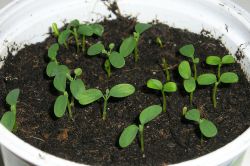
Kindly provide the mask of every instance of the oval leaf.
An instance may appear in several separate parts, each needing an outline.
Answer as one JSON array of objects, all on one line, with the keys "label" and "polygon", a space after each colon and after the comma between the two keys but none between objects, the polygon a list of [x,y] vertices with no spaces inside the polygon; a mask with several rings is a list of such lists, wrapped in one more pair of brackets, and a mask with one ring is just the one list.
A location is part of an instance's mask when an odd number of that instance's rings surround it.
[{"label": "oval leaf", "polygon": [[139,117],[140,121],[141,124],[143,125],[149,122],[158,116],[162,111],[162,107],[158,105],[153,105],[148,107],[142,111]]},{"label": "oval leaf", "polygon": [[164,92],[176,92],[177,90],[177,86],[175,82],[166,82],[168,83],[164,84],[163,88]]},{"label": "oval leaf", "polygon": [[57,73],[58,65],[56,62],[50,62],[47,66],[46,70],[46,74],[50,77],[54,77]]},{"label": "oval leaf", "polygon": [[125,62],[124,57],[117,52],[112,52],[109,57],[109,60],[113,67],[118,68],[122,68],[125,64]]},{"label": "oval leaf", "polygon": [[87,89],[89,90],[85,90],[82,94],[79,95],[79,99],[78,99],[80,104],[85,105],[89,104],[101,98],[102,96],[103,98],[103,95],[101,91],[97,89]]},{"label": "oval leaf", "polygon": [[218,131],[217,130],[216,126],[210,121],[205,119],[201,120],[201,121],[199,125],[199,127],[201,131],[204,136],[210,138],[216,136]]},{"label": "oval leaf", "polygon": [[118,84],[111,88],[109,95],[113,97],[122,98],[122,97],[126,97],[134,93],[135,91],[135,87],[133,85],[129,84]]},{"label": "oval leaf", "polygon": [[162,84],[159,80],[155,79],[151,79],[147,81],[147,87],[153,89],[158,90],[162,90],[163,86]]},{"label": "oval leaf", "polygon": [[184,80],[184,88],[186,92],[190,93],[195,91],[196,87],[196,82],[194,78],[192,76],[190,79]]},{"label": "oval leaf", "polygon": [[193,45],[191,44],[187,45],[186,45],[180,48],[179,51],[181,54],[187,57],[192,58],[194,57],[195,49]]},{"label": "oval leaf", "polygon": [[64,93],[66,88],[66,74],[60,73],[56,75],[53,81],[53,84],[56,89],[61,92]]},{"label": "oval leaf", "polygon": [[62,32],[60,34],[58,38],[58,42],[60,45],[64,44],[67,40],[71,32],[68,28],[67,30],[65,30]]},{"label": "oval leaf", "polygon": [[9,111],[5,113],[4,114],[1,119],[1,124],[6,127],[9,131],[12,131],[15,125],[15,116],[14,112],[10,111]]},{"label": "oval leaf", "polygon": [[135,31],[140,34],[141,34],[145,31],[152,27],[152,25],[151,24],[141,23],[137,23],[135,26]]},{"label": "oval leaf", "polygon": [[67,26],[67,29],[71,29],[72,27],[76,27],[75,28],[79,26],[80,23],[79,20],[75,19],[76,20],[72,20]]},{"label": "oval leaf", "polygon": [[16,105],[20,92],[20,89],[16,88],[18,89],[14,89],[9,92],[6,97],[6,101],[9,105],[13,106],[11,105]]},{"label": "oval leaf", "polygon": [[185,115],[185,118],[189,120],[195,121],[199,123],[200,121],[200,114],[199,110],[195,109],[192,109],[192,110],[187,111]]},{"label": "oval leaf", "polygon": [[222,59],[222,64],[230,64],[235,63],[235,60],[233,56],[231,55],[225,55]]},{"label": "oval leaf", "polygon": [[221,58],[217,56],[208,56],[206,59],[206,63],[209,65],[217,65],[221,64]]},{"label": "oval leaf", "polygon": [[83,25],[80,25],[78,29],[78,33],[85,36],[92,36],[93,35],[93,31],[91,26],[82,24]]},{"label": "oval leaf", "polygon": [[220,82],[225,83],[234,83],[238,82],[239,78],[237,74],[233,72],[225,72],[227,73],[223,73],[220,78]]},{"label": "oval leaf", "polygon": [[76,68],[74,71],[75,76],[77,76],[77,77],[81,75],[82,73],[82,69],[80,68]]},{"label": "oval leaf", "polygon": [[205,74],[203,74],[198,77],[197,80],[198,84],[201,85],[209,85],[213,84],[217,82],[217,78],[215,74],[209,73]]},{"label": "oval leaf", "polygon": [[136,42],[134,38],[135,37],[130,36],[132,37],[129,37],[124,40],[123,41],[119,49],[120,54],[124,57],[126,57],[132,53],[136,46]]},{"label": "oval leaf", "polygon": [[88,48],[87,54],[91,56],[93,56],[99,54],[105,49],[103,44],[99,42],[95,44]]},{"label": "oval leaf", "polygon": [[131,125],[129,126],[123,130],[123,131],[119,139],[119,143],[120,147],[124,148],[128,146],[132,143],[136,136],[138,132],[138,127],[135,125]]},{"label": "oval leaf", "polygon": [[54,44],[52,44],[48,50],[48,57],[52,60],[56,60],[57,53],[59,49],[59,45],[56,43]]},{"label": "oval leaf", "polygon": [[183,79],[189,79],[191,76],[191,70],[190,65],[188,61],[183,61],[179,64],[178,69],[179,73]]},{"label": "oval leaf", "polygon": [[91,25],[90,25],[93,31],[93,33],[99,36],[103,36],[102,35],[104,31],[104,27],[102,25],[98,24],[93,24]]},{"label": "oval leaf", "polygon": [[70,88],[71,92],[75,99],[76,98],[78,100],[79,100],[80,94],[84,93],[85,89],[85,86],[82,80],[81,79],[77,79],[70,82]]},{"label": "oval leaf", "polygon": [[55,116],[59,118],[63,116],[65,113],[67,106],[68,99],[67,96],[61,95],[58,97],[57,98],[54,105],[54,112]]}]

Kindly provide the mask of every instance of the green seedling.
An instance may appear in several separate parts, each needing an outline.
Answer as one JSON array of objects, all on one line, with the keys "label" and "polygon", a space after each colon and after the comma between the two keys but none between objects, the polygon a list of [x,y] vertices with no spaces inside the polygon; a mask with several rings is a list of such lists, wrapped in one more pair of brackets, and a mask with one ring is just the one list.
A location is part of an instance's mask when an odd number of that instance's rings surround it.
[{"label": "green seedling", "polygon": [[188,111],[186,107],[183,108],[183,113],[185,117],[185,119],[193,121],[198,123],[199,124],[199,128],[202,135],[208,138],[214,137],[217,135],[217,131],[218,132],[216,127],[213,122],[210,121],[204,118],[201,118],[200,111],[197,109],[192,109]]},{"label": "green seedling", "polygon": [[168,82],[163,85],[162,82],[156,79],[151,79],[147,81],[147,86],[148,88],[156,90],[161,91],[162,96],[163,100],[162,98],[163,106],[163,112],[166,112],[166,97],[165,93],[168,92],[166,93],[176,92],[177,90],[177,86],[175,82]]},{"label": "green seedling", "polygon": [[169,82],[170,81],[170,77],[169,66],[167,62],[166,58],[162,58],[162,67],[165,74],[166,80],[166,82]]},{"label": "green seedling", "polygon": [[103,108],[102,119],[105,120],[106,120],[107,113],[107,109],[108,101],[110,97],[119,98],[123,98],[132,95],[135,91],[135,87],[129,84],[119,84],[114,86],[109,90],[110,89],[106,89],[106,93],[104,94],[98,89],[89,89],[80,94],[78,100],[81,105],[87,105],[96,101],[100,99],[101,98],[103,98],[104,102]]},{"label": "green seedling", "polygon": [[52,32],[55,37],[58,37],[60,34],[58,27],[56,23],[52,23]]},{"label": "green seedling", "polygon": [[163,43],[160,37],[158,37],[156,39],[156,43],[161,47],[159,48],[163,48]]},{"label": "green seedling", "polygon": [[135,139],[139,131],[140,144],[141,152],[144,153],[144,136],[143,131],[144,133],[144,128],[145,124],[146,124],[154,119],[160,115],[162,111],[162,107],[158,105],[153,105],[148,107],[142,111],[139,117],[140,124],[138,125],[133,124],[125,128],[120,136],[119,141],[119,143],[120,147],[125,148],[129,146]]},{"label": "green seedling", "polygon": [[118,52],[114,51],[113,50],[115,46],[114,43],[109,44],[109,50],[106,50],[104,46],[101,42],[99,42],[89,47],[89,48],[87,52],[88,55],[91,56],[100,55],[101,53],[105,55],[106,55],[107,60],[106,58],[104,65],[105,70],[107,73],[108,77],[112,76],[111,75],[111,65],[116,68],[122,68],[125,64],[125,60],[123,55]]},{"label": "green seedling", "polygon": [[10,91],[7,96],[6,99],[7,104],[10,106],[10,111],[4,113],[1,119],[1,124],[6,127],[9,131],[11,131],[15,132],[17,130],[16,117],[16,107],[18,100],[19,95],[20,93],[20,89],[15,89],[11,91]]},{"label": "green seedling", "polygon": [[190,65],[188,61],[183,61],[179,64],[178,69],[180,75],[184,80],[183,84],[184,86],[185,91],[190,94],[189,101],[190,99],[190,104],[192,105],[193,98],[193,94],[196,88],[196,82],[194,77],[192,77],[192,73]]},{"label": "green seedling", "polygon": [[210,85],[214,84],[214,86],[212,95],[213,105],[215,109],[217,106],[216,98],[217,90],[218,87],[220,83],[224,83],[228,84],[237,83],[239,79],[237,74],[233,72],[226,72],[221,74],[221,69],[222,65],[226,64],[230,64],[235,63],[235,62],[234,58],[230,55],[226,55],[221,59],[220,57],[216,56],[211,56],[207,57],[206,62],[207,64],[212,65],[218,66],[218,68],[217,77],[215,74],[211,73],[203,74],[198,77],[197,81],[199,85]]}]

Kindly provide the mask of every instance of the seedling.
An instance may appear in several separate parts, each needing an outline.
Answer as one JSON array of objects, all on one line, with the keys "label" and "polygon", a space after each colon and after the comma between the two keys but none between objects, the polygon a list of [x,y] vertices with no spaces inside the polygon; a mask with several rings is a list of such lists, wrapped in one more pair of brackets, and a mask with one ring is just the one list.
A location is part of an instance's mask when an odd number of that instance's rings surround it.
[{"label": "seedling", "polygon": [[60,34],[58,27],[56,23],[52,23],[52,32],[55,37],[58,37]]},{"label": "seedling", "polygon": [[147,87],[152,89],[161,91],[163,103],[163,112],[166,112],[166,97],[165,92],[169,93],[174,92],[178,91],[177,90],[177,86],[175,82],[168,82],[163,85],[162,82],[156,79],[150,79],[149,81],[148,79],[147,86]]},{"label": "seedling", "polygon": [[163,43],[160,37],[158,37],[156,39],[156,43],[161,47],[159,48],[163,48]]},{"label": "seedling", "polygon": [[169,82],[170,80],[170,73],[168,67],[169,69],[169,66],[167,62],[166,58],[162,58],[162,64],[163,70],[165,74],[166,80],[166,82]]},{"label": "seedling", "polygon": [[180,75],[184,80],[183,84],[184,86],[185,91],[190,94],[189,101],[190,99],[190,104],[192,105],[193,98],[193,94],[196,88],[196,82],[194,77],[192,77],[192,74],[189,62],[187,61],[183,61],[179,64],[178,69]]},{"label": "seedling", "polygon": [[214,137],[217,135],[217,131],[218,132],[216,127],[213,122],[210,121],[204,118],[201,118],[200,111],[197,109],[192,109],[188,111],[186,107],[183,108],[183,113],[186,119],[189,120],[196,122],[199,124],[199,128],[202,135],[208,138]]},{"label": "seedling", "polygon": [[109,50],[106,50],[104,46],[101,42],[99,42],[89,47],[89,48],[87,52],[88,55],[91,56],[100,55],[101,53],[105,55],[107,59],[105,60],[104,67],[106,72],[109,78],[111,75],[111,65],[116,68],[122,68],[125,64],[124,54],[119,53],[113,50],[115,46],[115,44],[114,43],[110,43],[109,46]]},{"label": "seedling", "polygon": [[4,113],[1,119],[1,124],[6,127],[9,131],[11,131],[15,132],[17,130],[16,117],[16,107],[18,100],[19,95],[20,93],[20,89],[15,89],[11,91],[10,91],[7,96],[6,99],[7,104],[10,106],[10,111]]},{"label": "seedling", "polygon": [[125,128],[120,136],[119,141],[119,143],[120,147],[125,148],[129,146],[133,142],[137,135],[139,130],[140,145],[141,151],[143,154],[144,152],[144,136],[143,131],[144,133],[144,128],[145,124],[146,124],[154,119],[160,115],[162,111],[162,107],[158,105],[153,105],[148,107],[142,111],[139,117],[140,124],[138,126],[134,124],[131,125]]},{"label": "seedling", "polygon": [[226,55],[221,59],[220,57],[216,56],[211,56],[207,57],[206,62],[207,64],[212,65],[218,66],[218,68],[217,77],[215,74],[211,73],[203,74],[198,77],[197,81],[199,85],[210,85],[214,84],[213,93],[212,95],[213,105],[215,109],[217,106],[216,98],[217,90],[218,87],[220,83],[224,83],[228,84],[237,83],[239,79],[237,74],[233,72],[226,72],[221,74],[221,67],[225,64],[230,64],[235,63],[235,62],[234,58],[230,55]]},{"label": "seedling", "polygon": [[129,84],[119,84],[114,86],[109,90],[110,89],[106,89],[106,93],[104,94],[98,89],[90,89],[86,90],[82,93],[79,94],[79,96],[78,100],[81,105],[87,105],[96,101],[100,99],[101,98],[103,98],[104,101],[102,119],[105,120],[106,120],[107,112],[107,107],[108,101],[110,97],[119,98],[123,98],[132,95],[135,91],[135,87]]}]

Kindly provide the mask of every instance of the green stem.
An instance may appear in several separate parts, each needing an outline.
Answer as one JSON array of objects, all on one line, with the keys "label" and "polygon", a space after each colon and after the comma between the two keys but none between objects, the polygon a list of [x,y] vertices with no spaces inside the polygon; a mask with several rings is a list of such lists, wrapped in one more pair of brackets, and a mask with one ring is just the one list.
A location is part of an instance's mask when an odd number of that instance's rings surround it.
[{"label": "green stem", "polygon": [[138,43],[137,41],[136,46],[134,52],[135,63],[136,62],[138,62],[139,58],[139,52],[138,47]]},{"label": "green stem", "polygon": [[11,110],[14,114],[15,123],[14,124],[13,131],[14,133],[17,132],[17,127],[18,129],[16,121],[16,105],[12,105],[10,109],[11,109]]},{"label": "green stem", "polygon": [[218,81],[220,79],[221,73],[221,66],[223,65],[219,64],[218,69],[218,74],[217,72]]},{"label": "green stem", "polygon": [[144,153],[144,133],[143,135],[144,126],[143,125],[139,125],[140,141],[141,152]]},{"label": "green stem", "polygon": [[194,92],[191,92],[190,95],[190,105],[193,105],[193,96]]},{"label": "green stem", "polygon": [[76,28],[73,29],[74,33],[73,32],[75,40],[76,41],[77,49],[77,53],[81,52],[80,51],[79,45],[78,34]]},{"label": "green stem", "polygon": [[105,70],[107,73],[109,79],[111,75],[111,70],[110,61],[107,59],[105,62],[104,67],[105,65]]},{"label": "green stem", "polygon": [[166,96],[163,90],[162,90],[163,104],[163,112],[166,112]]},{"label": "green stem", "polygon": [[107,112],[107,102],[108,100],[105,96],[104,100],[103,113],[102,119],[105,120],[106,120]]},{"label": "green stem", "polygon": [[197,68],[195,63],[193,63],[194,76],[194,79],[197,80]]},{"label": "green stem", "polygon": [[69,100],[68,99],[67,105],[69,116],[72,121],[73,119],[73,117],[71,108],[71,104]]},{"label": "green stem", "polygon": [[165,71],[166,81],[169,82],[170,80],[170,73],[168,69],[168,64],[166,58],[162,58],[163,64],[163,70]]},{"label": "green stem", "polygon": [[216,82],[214,86],[213,91],[212,97],[213,103],[214,108],[218,107],[217,106],[216,98],[217,88],[219,84],[219,82]]},{"label": "green stem", "polygon": [[86,40],[85,35],[83,35],[82,40],[82,50],[84,53],[86,45],[86,41],[84,40]]}]

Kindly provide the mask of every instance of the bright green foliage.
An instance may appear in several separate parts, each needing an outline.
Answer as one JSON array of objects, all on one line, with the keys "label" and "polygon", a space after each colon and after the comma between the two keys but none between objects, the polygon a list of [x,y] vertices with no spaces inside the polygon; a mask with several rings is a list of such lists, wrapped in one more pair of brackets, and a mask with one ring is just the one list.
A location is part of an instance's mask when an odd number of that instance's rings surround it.
[{"label": "bright green foliage", "polygon": [[103,98],[104,102],[103,110],[103,114],[102,116],[103,120],[106,120],[107,108],[108,101],[110,97],[121,98],[126,97],[132,95],[135,91],[135,87],[129,84],[119,84],[117,85],[116,85],[109,90],[110,89],[107,89],[105,94],[103,94],[100,90],[96,89],[89,89],[80,94],[79,95],[78,99],[80,104],[85,105],[92,103],[100,99],[101,98]]},{"label": "bright green foliage", "polygon": [[123,40],[123,41],[119,49],[120,54],[124,57],[126,57],[130,55],[134,50],[136,46],[136,42],[134,38],[134,37],[131,36],[127,38]]},{"label": "bright green foliage", "polygon": [[191,76],[191,70],[190,65],[188,61],[183,61],[179,64],[178,69],[179,73],[183,79],[189,79]]},{"label": "bright green foliage", "polygon": [[120,147],[125,148],[131,144],[134,140],[139,130],[140,145],[142,153],[144,153],[144,136],[143,131],[144,133],[144,128],[145,124],[151,121],[156,118],[160,115],[162,111],[162,107],[158,105],[153,105],[148,107],[142,111],[139,117],[140,123],[138,126],[133,124],[124,129],[121,135],[120,134],[119,143]]},{"label": "bright green foliage", "polygon": [[49,57],[51,61],[53,61],[57,62],[56,59],[57,53],[59,49],[59,45],[56,43],[54,44],[52,44],[48,50],[48,57]]},{"label": "bright green foliage", "polygon": [[7,104],[10,106],[10,111],[4,113],[4,114],[1,119],[1,124],[6,127],[9,131],[15,131],[17,130],[16,119],[16,107],[18,100],[20,92],[20,89],[15,89],[11,91],[7,94],[6,99]]},{"label": "bright green foliage", "polygon": [[72,94],[75,99],[79,100],[80,95],[84,93],[85,89],[85,86],[82,80],[80,79],[76,79],[70,82],[70,90]]},{"label": "bright green foliage", "polygon": [[67,107],[68,97],[69,96],[61,95],[58,97],[57,98],[54,105],[54,112],[57,118],[58,116],[59,118],[63,116],[65,113]]},{"label": "bright green foliage", "polygon": [[202,118],[201,117],[199,110],[195,109],[194,109],[187,111],[185,114],[185,118],[189,120],[197,122],[199,124],[199,128],[203,136],[204,135],[206,137],[210,138],[216,136],[218,131],[217,130],[216,126],[210,121],[206,119]]},{"label": "bright green foliage", "polygon": [[138,34],[142,34],[142,33],[152,27],[152,25],[151,24],[141,23],[137,23],[135,26],[135,30]]},{"label": "bright green foliage", "polygon": [[147,81],[147,86],[148,88],[156,90],[161,91],[162,96],[163,100],[162,102],[163,104],[163,112],[166,112],[166,97],[165,93],[167,92],[168,93],[176,92],[177,90],[177,86],[175,82],[168,82],[163,85],[162,82],[156,79],[151,79]]},{"label": "bright green foliage", "polygon": [[215,74],[211,73],[204,74],[200,75],[197,79],[198,84],[201,85],[212,85],[214,84],[213,92],[212,96],[214,108],[216,108],[217,104],[216,99],[217,88],[220,83],[227,83],[225,84],[233,83],[237,83],[239,79],[236,73],[232,72],[226,72],[221,74],[221,69],[222,65],[226,64],[230,64],[235,63],[235,62],[234,58],[230,55],[226,55],[221,59],[220,57],[216,56],[211,56],[207,57],[206,62],[207,64],[212,65],[218,66],[218,68],[217,77]]},{"label": "bright green foliage", "polygon": [[56,23],[52,23],[52,32],[55,37],[58,37],[60,34],[59,30]]},{"label": "bright green foliage", "polygon": [[67,49],[68,47],[67,41],[71,33],[72,32],[68,29],[67,29],[63,31],[62,31],[58,37],[58,43],[61,45],[65,44],[64,45]]}]

